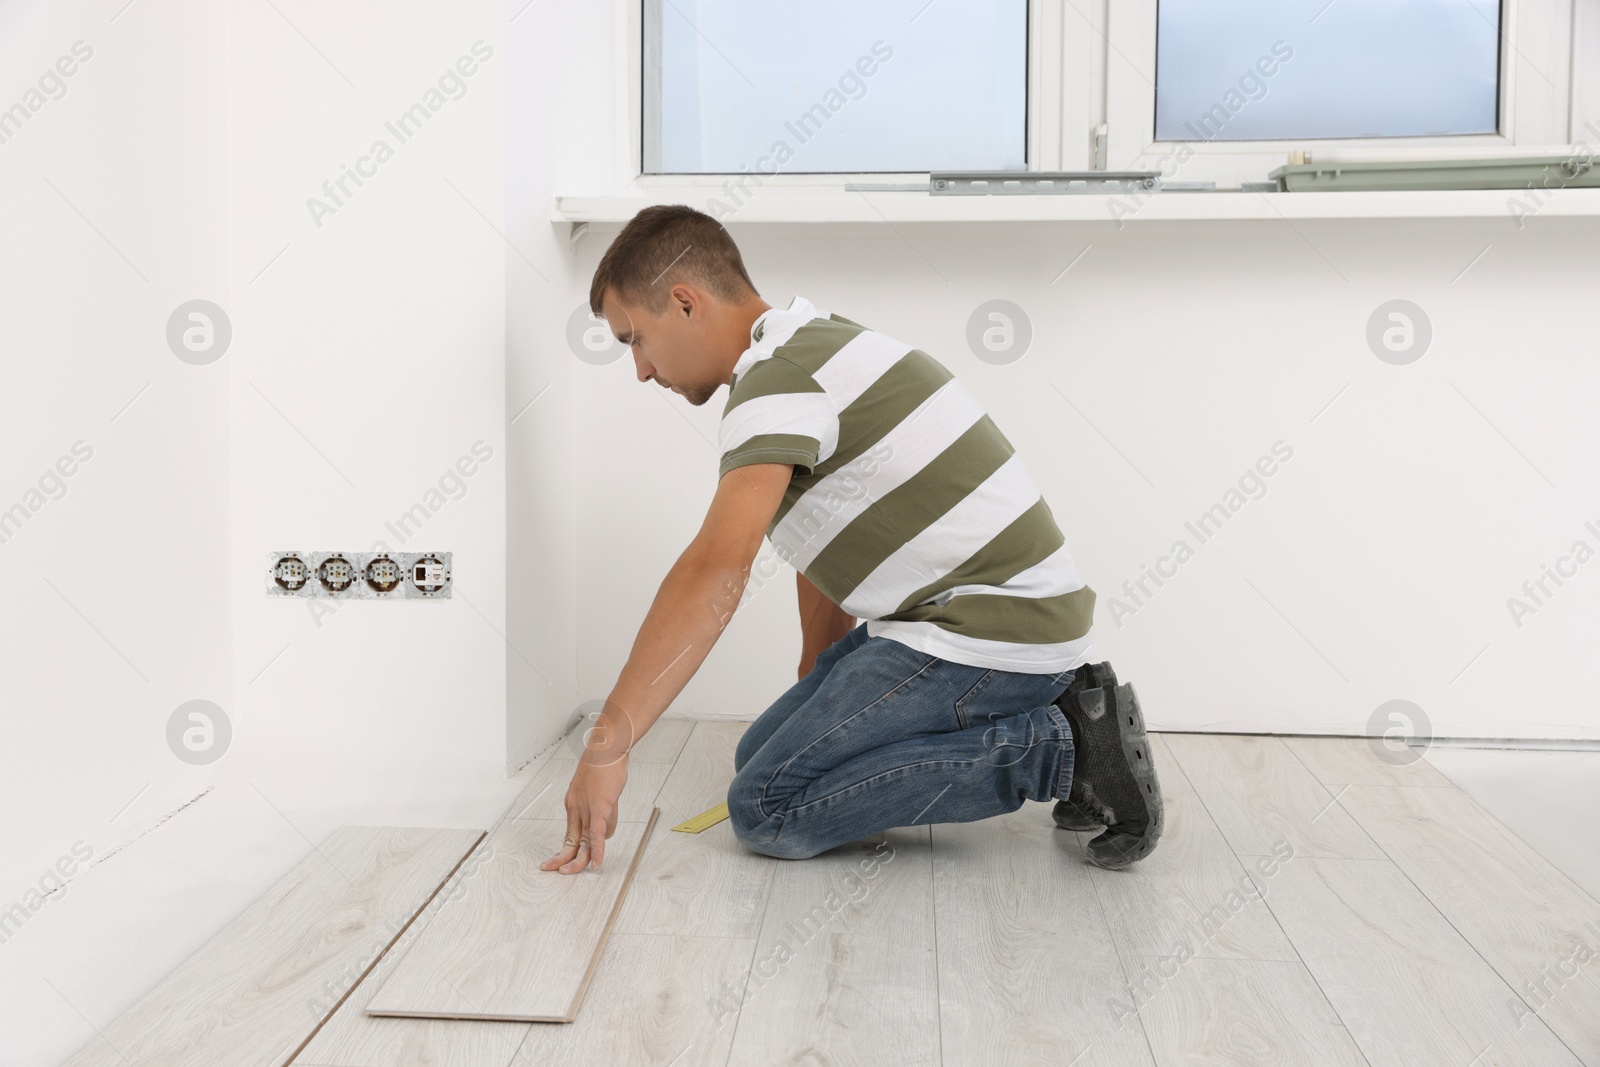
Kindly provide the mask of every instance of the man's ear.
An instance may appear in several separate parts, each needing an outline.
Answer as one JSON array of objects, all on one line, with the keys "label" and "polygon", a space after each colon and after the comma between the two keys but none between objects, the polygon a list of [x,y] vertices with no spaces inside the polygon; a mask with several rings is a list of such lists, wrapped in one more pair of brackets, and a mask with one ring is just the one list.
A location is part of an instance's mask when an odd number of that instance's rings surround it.
[{"label": "man's ear", "polygon": [[673,304],[686,319],[693,320],[697,306],[703,315],[704,310],[703,301],[697,292],[685,285],[680,284],[673,286],[671,293]]}]

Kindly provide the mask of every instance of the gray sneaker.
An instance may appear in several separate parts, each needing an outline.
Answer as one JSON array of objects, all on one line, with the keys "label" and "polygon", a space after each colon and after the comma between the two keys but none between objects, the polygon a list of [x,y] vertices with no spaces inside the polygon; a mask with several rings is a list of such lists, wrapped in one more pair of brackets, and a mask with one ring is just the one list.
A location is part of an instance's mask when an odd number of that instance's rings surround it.
[{"label": "gray sneaker", "polygon": [[[1074,772],[1067,798],[1057,800],[1052,812],[1053,821],[1061,828],[1076,831],[1100,831],[1111,821],[1109,810],[1093,795],[1083,776]],[[1108,661],[1087,665],[1076,671],[1067,689],[1057,701],[1058,706],[1064,706],[1064,702],[1075,702],[1078,694],[1086,688],[1114,689],[1117,684],[1115,673]],[[1068,716],[1073,735],[1076,760],[1080,766],[1082,759],[1078,726],[1073,716]]]},{"label": "gray sneaker", "polygon": [[1083,780],[1085,798],[1110,810],[1105,830],[1089,842],[1086,852],[1091,863],[1106,869],[1123,869],[1152,852],[1164,826],[1163,805],[1142,713],[1132,685],[1125,683],[1107,688],[1087,685],[1069,698],[1065,693],[1057,701],[1073,730],[1076,751],[1074,778]]}]

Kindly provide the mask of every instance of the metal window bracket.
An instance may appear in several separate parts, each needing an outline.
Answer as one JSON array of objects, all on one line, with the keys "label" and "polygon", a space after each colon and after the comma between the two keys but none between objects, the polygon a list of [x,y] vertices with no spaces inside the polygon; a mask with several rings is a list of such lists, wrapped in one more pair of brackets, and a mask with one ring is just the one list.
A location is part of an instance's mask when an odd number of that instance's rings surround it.
[{"label": "metal window bracket", "polygon": [[930,174],[928,192],[932,195],[1036,195],[1128,193],[1161,189],[1160,171],[1098,171],[985,171],[935,172]]}]

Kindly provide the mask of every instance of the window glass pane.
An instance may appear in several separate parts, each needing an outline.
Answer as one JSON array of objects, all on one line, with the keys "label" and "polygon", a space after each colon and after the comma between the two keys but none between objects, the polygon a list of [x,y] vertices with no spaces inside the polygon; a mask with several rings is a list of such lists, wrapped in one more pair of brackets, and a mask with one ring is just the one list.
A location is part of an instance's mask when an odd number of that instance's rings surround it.
[{"label": "window glass pane", "polygon": [[649,173],[782,173],[920,171],[939,169],[1026,169],[1027,0],[811,0],[802,4],[757,0],[645,0],[645,172]]},{"label": "window glass pane", "polygon": [[1158,0],[1156,140],[1177,141],[1343,138],[1486,134],[1497,132],[1499,0]]}]

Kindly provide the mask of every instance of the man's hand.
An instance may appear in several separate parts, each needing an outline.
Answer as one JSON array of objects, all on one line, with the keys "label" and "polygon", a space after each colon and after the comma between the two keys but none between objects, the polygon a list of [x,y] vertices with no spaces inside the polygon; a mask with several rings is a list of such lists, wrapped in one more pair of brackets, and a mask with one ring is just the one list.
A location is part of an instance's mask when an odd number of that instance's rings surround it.
[{"label": "man's hand", "polygon": [[580,761],[566,793],[567,830],[562,851],[541,864],[541,870],[557,869],[564,874],[580,873],[589,865],[597,872],[601,869],[607,839],[615,833],[618,816],[618,800],[627,779],[627,756],[597,758],[587,752]]},{"label": "man's hand", "polygon": [[568,831],[562,852],[541,864],[541,869],[573,873],[601,865],[606,841],[616,830],[618,799],[626,780],[626,754],[642,738],[696,672],[738,607],[760,544],[792,478],[792,463],[752,463],[729,471],[720,480],[701,530],[665,578],[636,638],[628,660],[593,729],[566,796]]}]

